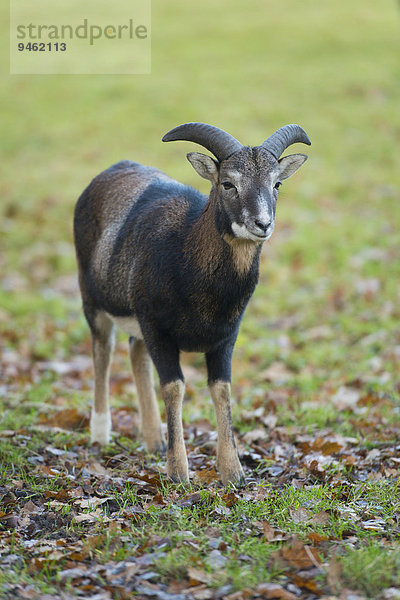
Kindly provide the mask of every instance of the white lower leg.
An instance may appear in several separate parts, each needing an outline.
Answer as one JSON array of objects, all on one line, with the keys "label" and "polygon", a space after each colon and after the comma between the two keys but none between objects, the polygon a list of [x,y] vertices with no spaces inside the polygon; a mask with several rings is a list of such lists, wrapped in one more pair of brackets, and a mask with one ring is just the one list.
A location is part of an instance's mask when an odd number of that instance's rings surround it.
[{"label": "white lower leg", "polygon": [[108,318],[100,314],[97,319],[97,325],[99,332],[93,338],[93,356],[95,381],[94,392],[94,405],[92,411],[90,424],[91,438],[91,444],[96,442],[101,445],[105,445],[109,443],[111,438],[111,417],[109,407],[109,378],[110,364],[114,343],[114,329],[112,324]]},{"label": "white lower leg", "polygon": [[112,427],[110,411],[103,413],[95,413],[95,407],[93,407],[91,415],[90,425],[91,439],[92,444],[97,442],[101,445],[106,445],[110,442],[111,438],[111,431]]}]

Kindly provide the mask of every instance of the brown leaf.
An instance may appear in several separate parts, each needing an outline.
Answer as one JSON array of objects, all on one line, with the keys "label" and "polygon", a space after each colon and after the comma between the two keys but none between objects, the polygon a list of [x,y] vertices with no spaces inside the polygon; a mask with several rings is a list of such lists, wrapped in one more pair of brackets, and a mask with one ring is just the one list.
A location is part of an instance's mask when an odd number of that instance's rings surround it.
[{"label": "brown leaf", "polygon": [[[70,497],[70,491],[63,488],[63,489],[59,490],[55,492],[55,491],[46,490],[44,494],[46,499],[47,498],[51,498],[60,502],[67,502]],[[74,498],[75,496],[75,489],[74,491]]]},{"label": "brown leaf", "polygon": [[313,513],[307,509],[302,507],[298,508],[290,507],[289,509],[289,513],[294,523],[300,523],[309,521],[312,517]]},{"label": "brown leaf", "polygon": [[51,552],[46,556],[46,560],[50,561],[58,561],[64,557],[62,556],[64,556],[62,552],[58,550],[54,550]]},{"label": "brown leaf", "polygon": [[196,586],[202,583],[209,584],[212,579],[211,575],[200,569],[190,566],[188,567],[189,585],[192,586]]},{"label": "brown leaf", "polygon": [[145,482],[151,486],[158,488],[164,487],[163,486],[163,482],[162,482],[159,474],[154,474],[142,473],[144,474],[134,473],[136,474],[132,474],[132,476],[141,481]]},{"label": "brown leaf", "polygon": [[268,542],[273,541],[275,537],[275,532],[274,528],[270,525],[268,521],[263,521],[263,530],[264,536]]},{"label": "brown leaf", "polygon": [[36,470],[41,472],[49,477],[55,477],[59,475],[59,472],[56,470],[54,470],[50,467],[46,465],[37,465],[36,468]]},{"label": "brown leaf", "polygon": [[325,511],[321,511],[315,515],[310,519],[309,523],[311,524],[318,525],[322,525],[327,523],[330,519],[330,514]]},{"label": "brown leaf", "polygon": [[335,594],[341,589],[341,583],[342,565],[336,557],[337,556],[332,556],[329,562],[327,573],[327,581],[330,588]]},{"label": "brown leaf", "polygon": [[39,508],[39,507],[34,504],[31,500],[28,500],[28,501],[23,507],[21,511],[21,512],[26,514],[30,513],[34,513],[38,512]]},{"label": "brown leaf", "polygon": [[293,583],[299,587],[307,590],[317,595],[321,595],[321,591],[317,584],[313,579],[309,579],[296,575],[292,577],[292,579]]},{"label": "brown leaf", "polygon": [[4,430],[0,431],[0,437],[5,437],[10,438],[8,437],[13,437],[16,435],[16,431],[14,430]]},{"label": "brown leaf", "polygon": [[39,423],[68,430],[83,430],[88,428],[89,424],[89,420],[88,416],[77,411],[77,409],[64,409],[50,416],[47,414],[41,414]]},{"label": "brown leaf", "polygon": [[219,475],[214,468],[210,468],[212,469],[203,469],[199,471],[196,472],[196,474],[199,479],[201,483],[206,484],[213,483],[211,482],[217,481],[220,479]]},{"label": "brown leaf", "polygon": [[327,537],[316,532],[310,532],[307,536],[307,538],[311,541],[313,545],[318,545],[324,541],[325,541],[328,539]]},{"label": "brown leaf", "polygon": [[326,455],[330,455],[339,452],[343,447],[341,444],[336,441],[327,441],[322,444],[321,450],[322,454]]},{"label": "brown leaf", "polygon": [[239,497],[235,492],[231,491],[222,495],[221,499],[229,509],[231,507],[239,500]]},{"label": "brown leaf", "polygon": [[186,495],[178,501],[178,505],[180,506],[184,506],[189,507],[195,504],[198,504],[202,502],[202,498],[200,493],[196,492],[197,493],[188,494]]},{"label": "brown leaf", "polygon": [[152,502],[155,504],[160,505],[165,505],[166,503],[163,496],[158,492],[154,495]]},{"label": "brown leaf", "polygon": [[46,563],[45,559],[39,558],[34,558],[29,562],[28,571],[30,573],[42,571],[45,567]]},{"label": "brown leaf", "polygon": [[268,439],[268,435],[266,431],[263,429],[259,428],[248,432],[243,435],[242,440],[249,445],[257,441],[262,441]]},{"label": "brown leaf", "polygon": [[82,551],[85,555],[85,552],[89,552],[99,548],[103,545],[107,537],[105,534],[97,534],[99,535],[95,535],[87,537],[84,545]]},{"label": "brown leaf", "polygon": [[264,521],[260,522],[258,521],[254,523],[258,528],[262,529],[264,534],[265,539],[269,542],[284,541],[289,538],[288,534],[278,529],[273,528],[268,521]]},{"label": "brown leaf", "polygon": [[284,383],[293,377],[293,373],[287,369],[286,365],[282,362],[275,361],[268,368],[260,373],[260,377],[264,380],[275,382],[279,381]]},{"label": "brown leaf", "polygon": [[214,591],[204,584],[188,589],[190,594],[194,599],[195,600],[211,600],[215,598]]},{"label": "brown leaf", "polygon": [[93,475],[97,477],[103,477],[108,475],[109,473],[107,469],[100,463],[96,461],[93,461],[85,466],[86,471]]},{"label": "brown leaf", "polygon": [[292,543],[290,546],[284,546],[277,552],[277,556],[293,567],[302,569],[314,566],[321,563],[318,553],[315,549],[310,546],[305,546],[302,541],[295,536]]},{"label": "brown leaf", "polygon": [[257,586],[257,593],[263,598],[270,600],[297,600],[297,596],[286,590],[282,586],[277,584],[267,583],[262,583]]}]

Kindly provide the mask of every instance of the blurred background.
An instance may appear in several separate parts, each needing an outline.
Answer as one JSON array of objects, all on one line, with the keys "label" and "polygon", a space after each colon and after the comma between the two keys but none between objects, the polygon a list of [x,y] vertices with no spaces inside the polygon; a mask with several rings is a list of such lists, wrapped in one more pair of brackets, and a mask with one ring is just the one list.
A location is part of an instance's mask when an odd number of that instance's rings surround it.
[{"label": "blurred background", "polygon": [[[131,159],[160,168],[173,177],[208,192],[208,184],[194,173],[184,155],[195,147],[187,143],[161,144],[161,137],[169,129],[187,121],[201,121],[222,127],[245,144],[258,145],[280,126],[298,122],[313,140],[306,166],[283,186],[279,201],[276,232],[263,251],[260,283],[244,319],[235,355],[234,388],[240,403],[251,406],[271,388],[287,390],[280,418],[328,422],[332,412],[320,400],[350,386],[369,386],[390,396],[390,413],[399,403],[400,330],[400,268],[399,264],[400,174],[398,153],[400,138],[400,10],[396,0],[351,0],[339,3],[291,0],[211,1],[198,2],[152,0],[152,75],[122,76],[4,76],[0,92],[2,112],[0,291],[1,363],[5,382],[1,390],[23,408],[26,397],[32,401],[34,383],[37,402],[62,403],[65,398],[87,408],[90,397],[91,366],[82,358],[90,354],[89,332],[81,314],[72,237],[73,204],[94,175],[118,160]],[[124,341],[118,345],[113,387],[123,404],[129,390],[121,373],[129,374]],[[186,358],[189,396],[205,385],[202,357]],[[6,40],[7,14],[3,14],[3,33]]]}]

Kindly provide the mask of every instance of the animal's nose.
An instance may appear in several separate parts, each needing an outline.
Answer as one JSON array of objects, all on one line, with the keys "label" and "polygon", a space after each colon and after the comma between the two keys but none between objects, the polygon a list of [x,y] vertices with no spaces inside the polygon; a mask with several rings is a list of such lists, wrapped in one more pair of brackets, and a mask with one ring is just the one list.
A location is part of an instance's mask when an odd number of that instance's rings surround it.
[{"label": "animal's nose", "polygon": [[257,219],[255,219],[255,225],[265,234],[271,225],[271,221],[267,222],[264,222]]}]

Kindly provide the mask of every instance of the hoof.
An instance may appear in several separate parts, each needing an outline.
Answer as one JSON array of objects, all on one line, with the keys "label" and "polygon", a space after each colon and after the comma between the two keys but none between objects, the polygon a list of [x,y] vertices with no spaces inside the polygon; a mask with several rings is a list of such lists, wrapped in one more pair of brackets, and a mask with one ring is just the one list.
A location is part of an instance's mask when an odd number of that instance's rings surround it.
[{"label": "hoof", "polygon": [[237,487],[243,487],[245,484],[245,477],[244,472],[240,463],[238,459],[231,462],[230,460],[228,464],[225,464],[221,461],[217,461],[217,467],[221,475],[221,480],[224,486],[231,484]]},{"label": "hoof", "polygon": [[154,455],[158,454],[163,455],[166,453],[167,446],[161,431],[157,431],[156,435],[143,435],[143,439],[148,453]]},{"label": "hoof", "polygon": [[184,474],[179,474],[175,473],[173,474],[168,474],[168,478],[171,482],[175,484],[188,483],[189,481],[189,477],[188,473]]},{"label": "hoof", "polygon": [[146,446],[147,452],[152,455],[165,455],[167,449],[166,444],[164,440],[161,440],[161,441],[154,444],[149,444],[145,442]]},{"label": "hoof", "polygon": [[226,477],[221,476],[221,480],[223,485],[226,486],[232,485],[239,488],[244,487],[246,483],[244,474],[239,473],[235,473]]},{"label": "hoof", "polygon": [[189,482],[189,478],[188,463],[186,453],[182,453],[182,456],[178,457],[172,455],[167,453],[167,475],[170,480],[175,483]]}]

